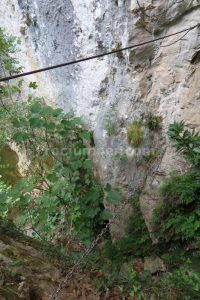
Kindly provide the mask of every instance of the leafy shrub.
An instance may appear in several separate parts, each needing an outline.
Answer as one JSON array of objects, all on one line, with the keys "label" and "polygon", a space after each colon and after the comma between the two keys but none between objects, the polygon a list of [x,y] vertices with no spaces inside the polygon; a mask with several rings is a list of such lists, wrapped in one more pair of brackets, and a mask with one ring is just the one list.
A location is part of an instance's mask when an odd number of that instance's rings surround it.
[{"label": "leafy shrub", "polygon": [[141,122],[134,122],[128,127],[127,131],[128,137],[128,141],[130,145],[136,148],[139,148],[143,141],[144,137],[144,133]]},{"label": "leafy shrub", "polygon": [[171,283],[177,293],[176,300],[186,300],[199,299],[200,289],[200,273],[194,272],[190,267],[184,266],[172,273],[167,275],[166,278],[166,282],[170,284]]},{"label": "leafy shrub", "polygon": [[186,264],[180,268],[172,272],[168,272],[160,276],[152,276],[144,272],[138,275],[136,273],[136,287],[140,288],[136,290],[142,298],[140,299],[144,300],[149,299],[158,300],[162,299],[163,300],[195,300],[199,299],[200,283],[200,275],[196,272],[191,269],[191,267]]},{"label": "leafy shrub", "polygon": [[12,207],[12,203],[15,201],[10,195],[9,197],[10,190],[11,188],[6,185],[2,180],[0,176],[0,220],[4,219],[6,215],[6,217],[7,217],[10,207]]},{"label": "leafy shrub", "polygon": [[140,274],[134,270],[132,269],[130,269],[129,272],[129,278],[131,283],[131,287],[130,296],[139,300],[146,300],[146,298],[142,290],[142,284],[140,278]]},{"label": "leafy shrub", "polygon": [[184,247],[184,249],[199,249],[200,224],[199,220],[200,212],[200,201],[199,203],[200,190],[199,147],[200,139],[199,134],[194,131],[190,132],[184,129],[184,122],[176,123],[170,126],[169,133],[171,139],[175,140],[176,144],[175,146],[177,150],[182,152],[195,168],[193,168],[182,175],[175,173],[173,173],[169,179],[165,182],[161,188],[161,194],[162,202],[155,211],[155,216],[154,220],[155,224],[155,232],[162,243],[167,243],[169,248],[180,247]]},{"label": "leafy shrub", "polygon": [[127,159],[127,155],[124,153],[116,153],[114,157],[115,160],[120,161],[126,161]]},{"label": "leafy shrub", "polygon": [[4,69],[12,74],[17,73],[18,73],[21,71],[21,67],[17,67],[17,66],[19,63],[18,62],[13,55],[18,49],[18,45],[20,44],[20,39],[14,36],[10,36],[5,33],[5,30],[0,27],[0,54],[1,62],[3,66]]},{"label": "leafy shrub", "polygon": [[162,205],[155,211],[156,219],[156,227],[155,229],[159,236],[161,240],[165,240],[167,242],[178,244],[197,242],[200,231],[199,215],[200,211],[199,197],[200,193],[199,174],[197,173],[187,173],[189,174],[181,175],[173,174],[169,180],[163,185],[161,189],[162,201]]},{"label": "leafy shrub", "polygon": [[199,133],[194,130],[190,131],[186,129],[185,128],[184,122],[175,122],[174,124],[170,125],[169,130],[169,135],[172,140],[176,142],[176,150],[184,154],[187,159],[195,166],[199,168],[200,166],[200,137]]},{"label": "leafy shrub", "polygon": [[[8,72],[8,74],[15,74],[19,73],[22,69],[22,68],[19,64],[19,63],[14,56],[15,52],[18,51],[18,45],[20,44],[20,40],[17,37],[11,36],[6,35],[5,30],[0,27],[0,56],[1,70],[5,76]],[[11,84],[8,85],[4,83],[0,84],[0,106],[4,107],[5,111],[7,109],[5,103],[10,103],[10,105],[13,101],[12,96],[12,94],[19,92],[20,92],[20,88],[22,84],[22,80],[21,80],[16,83],[11,85]],[[1,137],[2,133],[0,131],[0,139]]]},{"label": "leafy shrub", "polygon": [[10,122],[10,126],[5,127],[7,139],[15,142],[18,146],[26,149],[26,153],[29,160],[29,166],[26,178],[20,181],[11,192],[19,198],[18,204],[13,203],[14,206],[18,205],[20,217],[18,221],[23,226],[31,221],[31,225],[33,230],[42,237],[49,240],[53,238],[58,240],[62,239],[62,243],[73,234],[73,238],[80,237],[85,241],[94,237],[97,229],[103,225],[104,221],[101,217],[103,210],[103,190],[94,178],[92,162],[88,159],[85,141],[90,138],[90,134],[82,128],[80,119],[75,117],[71,114],[65,114],[61,109],[54,109],[36,101],[13,106],[13,111],[7,117]]}]

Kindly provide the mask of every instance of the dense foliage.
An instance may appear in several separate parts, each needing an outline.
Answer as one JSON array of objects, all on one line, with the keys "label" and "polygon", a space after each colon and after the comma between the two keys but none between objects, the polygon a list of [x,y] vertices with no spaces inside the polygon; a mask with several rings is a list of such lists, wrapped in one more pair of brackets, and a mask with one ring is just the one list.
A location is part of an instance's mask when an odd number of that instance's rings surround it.
[{"label": "dense foliage", "polygon": [[163,240],[168,243],[177,245],[178,244],[182,245],[185,244],[187,245],[193,242],[197,243],[200,235],[200,224],[199,220],[200,216],[200,205],[199,200],[200,190],[199,173],[195,172],[191,172],[183,175],[173,174],[162,187],[161,191],[163,203],[157,210],[157,231],[161,240]]},{"label": "dense foliage", "polygon": [[[91,238],[91,233],[99,222],[100,214],[102,211],[102,204],[103,196],[101,187],[95,181],[92,170],[92,164],[87,155],[86,147],[84,141],[90,137],[89,133],[82,129],[79,118],[75,118],[70,114],[64,114],[60,109],[54,109],[34,100],[22,105],[15,105],[14,110],[7,115],[7,125],[5,129],[5,135],[8,140],[14,142],[25,150],[28,160],[27,173],[25,178],[19,182],[17,186],[12,190],[18,202],[11,204],[18,207],[20,216],[19,221],[22,225],[31,222],[30,226],[40,235],[50,239],[54,238],[59,239],[60,234],[68,228],[69,232],[64,232],[67,236],[73,233],[75,225],[77,234],[80,233],[84,239]],[[59,232],[54,230],[59,225]]]},{"label": "dense foliage", "polygon": [[200,245],[200,221],[199,223],[200,215],[200,171],[199,167],[200,157],[199,152],[200,138],[199,134],[194,131],[191,132],[185,128],[184,123],[175,123],[169,127],[169,135],[176,143],[176,149],[182,152],[191,163],[191,168],[184,174],[173,173],[169,179],[164,184],[161,188],[162,201],[155,213],[155,231],[161,243],[162,243],[169,248],[179,247],[183,249],[199,249]]}]

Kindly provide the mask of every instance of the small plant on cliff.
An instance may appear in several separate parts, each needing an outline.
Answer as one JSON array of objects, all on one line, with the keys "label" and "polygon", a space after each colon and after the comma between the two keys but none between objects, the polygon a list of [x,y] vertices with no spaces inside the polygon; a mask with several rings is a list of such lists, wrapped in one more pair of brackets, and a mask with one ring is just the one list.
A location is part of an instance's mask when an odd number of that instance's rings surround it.
[{"label": "small plant on cliff", "polygon": [[139,148],[141,145],[143,141],[144,137],[144,131],[142,125],[142,123],[136,121],[130,125],[127,130],[128,137],[128,141],[130,145],[136,148]]},{"label": "small plant on cliff", "polygon": [[116,126],[115,121],[117,106],[118,103],[116,102],[112,104],[111,105],[109,109],[106,114],[105,119],[105,128],[108,135],[109,136],[115,136],[117,134],[117,130]]},{"label": "small plant on cliff", "polygon": [[147,119],[147,124],[150,130],[155,131],[161,129],[162,117],[153,115],[154,114],[149,114],[148,118]]},{"label": "small plant on cliff", "polygon": [[114,157],[115,160],[120,161],[127,161],[127,155],[124,153],[116,153]]},{"label": "small plant on cliff", "polygon": [[160,153],[159,151],[150,151],[150,152],[143,156],[145,163],[151,164],[152,163],[157,159]]}]

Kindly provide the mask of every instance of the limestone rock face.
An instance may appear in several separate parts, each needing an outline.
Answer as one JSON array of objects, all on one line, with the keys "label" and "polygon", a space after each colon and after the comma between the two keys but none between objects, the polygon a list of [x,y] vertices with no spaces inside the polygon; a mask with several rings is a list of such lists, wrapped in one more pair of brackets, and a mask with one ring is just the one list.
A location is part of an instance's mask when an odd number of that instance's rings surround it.
[{"label": "limestone rock face", "polygon": [[[108,183],[122,187],[124,199],[133,197],[136,189],[144,189],[141,198],[141,207],[148,227],[151,214],[157,201],[154,196],[158,188],[167,175],[174,169],[182,170],[185,166],[185,162],[173,151],[172,146],[167,137],[168,126],[175,121],[184,120],[189,128],[199,129],[200,123],[199,115],[200,103],[197,99],[200,93],[200,66],[198,56],[200,48],[200,29],[198,27],[188,32],[186,36],[178,35],[121,53],[63,68],[37,75],[31,79],[37,80],[40,85],[39,93],[46,97],[47,101],[66,110],[72,110],[78,115],[82,117],[87,128],[93,130],[95,146],[92,153],[99,179],[104,183]],[[200,0],[185,1],[140,0],[138,6],[138,1],[134,0],[48,0],[44,1],[36,0],[2,0],[0,10],[1,24],[8,32],[21,36],[23,53],[19,54],[25,69],[32,69],[100,53],[113,49],[139,43],[183,30],[199,23]],[[127,143],[127,127],[135,121],[141,121],[144,127],[144,140],[139,149],[134,149]],[[131,211],[126,207],[120,218],[113,228],[113,235],[118,236],[124,232],[124,225]],[[163,118],[162,129],[154,132],[148,129],[147,122],[149,113]],[[127,155],[127,159],[118,160],[114,157],[119,153]],[[148,162],[151,153],[158,153],[157,158]]]}]

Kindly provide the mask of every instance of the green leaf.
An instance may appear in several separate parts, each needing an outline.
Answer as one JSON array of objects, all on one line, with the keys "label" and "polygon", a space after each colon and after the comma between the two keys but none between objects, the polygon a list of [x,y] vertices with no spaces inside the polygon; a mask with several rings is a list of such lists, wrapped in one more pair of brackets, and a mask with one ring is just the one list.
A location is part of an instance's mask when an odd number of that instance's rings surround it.
[{"label": "green leaf", "polygon": [[43,114],[48,115],[53,115],[54,111],[54,109],[52,107],[48,106],[44,106],[41,111]]},{"label": "green leaf", "polygon": [[4,61],[4,66],[6,70],[11,71],[13,67],[13,65],[12,60],[8,60]]},{"label": "green leaf", "polygon": [[13,138],[16,143],[19,143],[28,139],[29,139],[29,135],[28,134],[24,132],[22,132],[14,134]]},{"label": "green leaf", "polygon": [[195,148],[192,150],[196,153],[200,153],[200,148]]},{"label": "green leaf", "polygon": [[21,88],[24,82],[24,80],[22,79],[18,81],[18,87]]},{"label": "green leaf", "polygon": [[25,123],[23,119],[13,119],[12,123],[15,128],[21,128],[25,126]]},{"label": "green leaf", "polygon": [[98,212],[99,214],[100,209],[98,206],[97,208],[93,209],[95,208],[91,209],[89,209],[86,211],[86,215],[87,217],[93,219],[96,215],[97,217]]},{"label": "green leaf", "polygon": [[30,126],[34,128],[39,128],[43,127],[44,123],[43,120],[33,117],[29,119]]},{"label": "green leaf", "polygon": [[115,190],[111,190],[107,195],[106,199],[108,203],[115,204],[119,203],[121,199],[121,197],[119,191]]},{"label": "green leaf", "polygon": [[63,110],[59,108],[55,109],[53,111],[53,116],[56,117],[57,117],[63,113]]},{"label": "green leaf", "polygon": [[81,118],[79,117],[77,117],[72,120],[73,124],[77,125],[81,125],[82,123]]},{"label": "green leaf", "polygon": [[110,184],[107,184],[104,189],[106,193],[107,192],[110,192],[112,188]]},{"label": "green leaf", "polygon": [[40,104],[38,103],[34,103],[31,107],[31,112],[34,113],[40,113],[42,108]]},{"label": "green leaf", "polygon": [[71,163],[71,166],[73,170],[80,169],[78,168],[82,167],[82,162],[80,161],[75,161]]},{"label": "green leaf", "polygon": [[106,209],[104,209],[104,210],[101,214],[101,218],[104,220],[109,220],[113,218],[113,216],[110,210]]},{"label": "green leaf", "polygon": [[46,123],[45,126],[46,128],[50,130],[54,130],[56,128],[56,124],[52,122],[48,122],[50,123]]},{"label": "green leaf", "polygon": [[80,137],[83,139],[90,140],[91,134],[90,136],[90,132],[84,131],[80,133]]},{"label": "green leaf", "polygon": [[59,179],[56,175],[52,174],[48,174],[47,179],[52,182],[55,182],[59,180]]},{"label": "green leaf", "polygon": [[75,127],[75,126],[70,120],[64,119],[61,121],[61,124],[68,128],[69,129],[74,129]]},{"label": "green leaf", "polygon": [[84,169],[89,170],[91,170],[93,168],[93,164],[91,160],[86,160],[83,164]]},{"label": "green leaf", "polygon": [[36,90],[38,86],[36,82],[32,82],[32,80],[29,84],[29,88],[31,88],[35,90],[35,88]]}]

